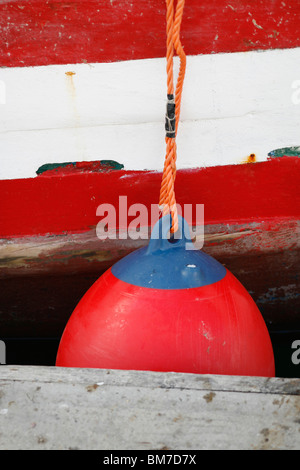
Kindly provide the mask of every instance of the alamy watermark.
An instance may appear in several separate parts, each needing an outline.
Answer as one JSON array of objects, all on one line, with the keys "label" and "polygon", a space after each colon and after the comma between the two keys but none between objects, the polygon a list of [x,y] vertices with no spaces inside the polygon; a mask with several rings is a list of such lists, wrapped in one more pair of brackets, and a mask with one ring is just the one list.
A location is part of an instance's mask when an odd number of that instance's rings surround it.
[{"label": "alamy watermark", "polygon": [[[150,210],[146,205],[139,203],[128,205],[127,196],[119,196],[118,206],[106,203],[99,205],[95,214],[101,218],[96,227],[96,233],[98,238],[103,240],[110,239],[116,239],[123,240],[127,239],[138,240],[147,240],[151,237],[158,238],[160,237],[170,239],[171,237],[170,232],[162,234],[151,234],[151,231],[161,216],[163,209],[156,204],[151,204]],[[183,228],[188,233],[183,233],[179,230],[172,236],[175,240],[184,237],[193,241],[193,244],[189,243],[185,244],[187,249],[202,249],[204,242],[204,204],[184,204],[183,206],[176,204],[178,214],[183,217],[187,224]]]},{"label": "alamy watermark", "polygon": [[5,365],[6,363],[6,345],[4,341],[0,340],[0,365]]},{"label": "alamy watermark", "polygon": [[291,346],[292,349],[295,349],[291,357],[292,363],[295,365],[299,365],[300,363],[300,340],[294,340]]}]

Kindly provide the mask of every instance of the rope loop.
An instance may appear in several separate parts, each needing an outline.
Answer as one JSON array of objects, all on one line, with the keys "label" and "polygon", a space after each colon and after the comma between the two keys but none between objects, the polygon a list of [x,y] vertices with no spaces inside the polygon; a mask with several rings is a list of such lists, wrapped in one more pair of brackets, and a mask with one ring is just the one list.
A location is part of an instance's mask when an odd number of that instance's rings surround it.
[{"label": "rope loop", "polygon": [[[177,0],[177,5],[175,0],[166,0],[167,5],[166,20],[167,25],[166,29],[167,35],[167,51],[166,55],[167,63],[167,106],[165,119],[166,141],[166,153],[163,173],[160,191],[159,207],[163,208],[162,212],[164,216],[170,211],[172,218],[172,222],[171,233],[178,231],[178,217],[176,204],[174,184],[175,185],[177,152],[176,143],[176,137],[178,128],[180,113],[182,91],[186,67],[186,57],[180,39],[180,31],[184,7],[185,0]],[[174,81],[173,64],[174,50],[181,61],[177,80],[175,94],[174,91]]]}]

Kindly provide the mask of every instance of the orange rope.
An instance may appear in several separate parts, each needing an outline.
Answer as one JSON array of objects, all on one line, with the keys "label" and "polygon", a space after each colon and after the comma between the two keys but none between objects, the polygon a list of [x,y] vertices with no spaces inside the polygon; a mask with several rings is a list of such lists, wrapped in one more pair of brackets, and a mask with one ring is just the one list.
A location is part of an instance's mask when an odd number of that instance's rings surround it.
[{"label": "orange rope", "polygon": [[[177,4],[175,8],[175,0],[166,0],[167,4],[167,52],[166,56],[167,60],[167,90],[168,98],[166,124],[166,154],[160,192],[159,206],[162,208],[162,214],[165,215],[170,211],[172,218],[172,225],[171,232],[175,233],[178,229],[178,219],[174,186],[176,174],[176,161],[177,157],[176,138],[179,122],[182,92],[186,66],[186,57],[180,39],[180,30],[185,0],[177,0]],[[180,67],[176,86],[175,97],[174,94],[173,60],[174,48],[180,59]]]}]

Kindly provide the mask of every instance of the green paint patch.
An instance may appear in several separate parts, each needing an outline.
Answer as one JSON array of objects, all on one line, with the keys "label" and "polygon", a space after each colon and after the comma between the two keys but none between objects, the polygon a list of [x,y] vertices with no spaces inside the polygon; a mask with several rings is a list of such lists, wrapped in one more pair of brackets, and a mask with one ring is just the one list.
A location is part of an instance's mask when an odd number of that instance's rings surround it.
[{"label": "green paint patch", "polygon": [[39,175],[47,171],[51,171],[66,167],[70,165],[76,166],[76,162],[65,162],[63,163],[49,163],[45,164],[38,168],[38,169],[36,172],[37,175]]},{"label": "green paint patch", "polygon": [[291,147],[287,147],[273,150],[270,152],[269,152],[268,156],[272,158],[276,158],[280,157],[289,156],[300,157],[300,146],[295,146]]},{"label": "green paint patch", "polygon": [[47,163],[38,168],[36,172],[37,175],[69,174],[87,172],[105,172],[115,170],[120,170],[124,168],[124,165],[112,160],[100,160],[102,161],[82,162],[73,162],[51,163]]}]

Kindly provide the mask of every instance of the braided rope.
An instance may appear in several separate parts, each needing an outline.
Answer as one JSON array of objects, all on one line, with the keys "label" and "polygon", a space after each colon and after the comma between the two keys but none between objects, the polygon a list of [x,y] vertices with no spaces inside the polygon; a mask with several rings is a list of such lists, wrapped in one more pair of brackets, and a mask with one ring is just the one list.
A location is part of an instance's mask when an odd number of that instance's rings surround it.
[{"label": "braided rope", "polygon": [[[167,35],[167,51],[166,55],[167,61],[167,88],[168,98],[166,122],[166,151],[163,174],[160,191],[159,205],[162,210],[162,214],[165,215],[170,212],[172,217],[172,223],[171,232],[175,233],[178,229],[178,216],[177,211],[174,185],[176,176],[176,165],[177,155],[176,138],[180,115],[182,93],[186,67],[186,57],[180,39],[180,31],[185,0],[178,0],[175,8],[175,0],[167,0],[167,25],[166,29]],[[180,67],[176,85],[175,98],[174,95],[174,81],[173,66],[174,48],[180,59]],[[174,107],[175,102],[175,114],[174,119],[171,113]],[[171,127],[175,120],[175,128]]]}]

